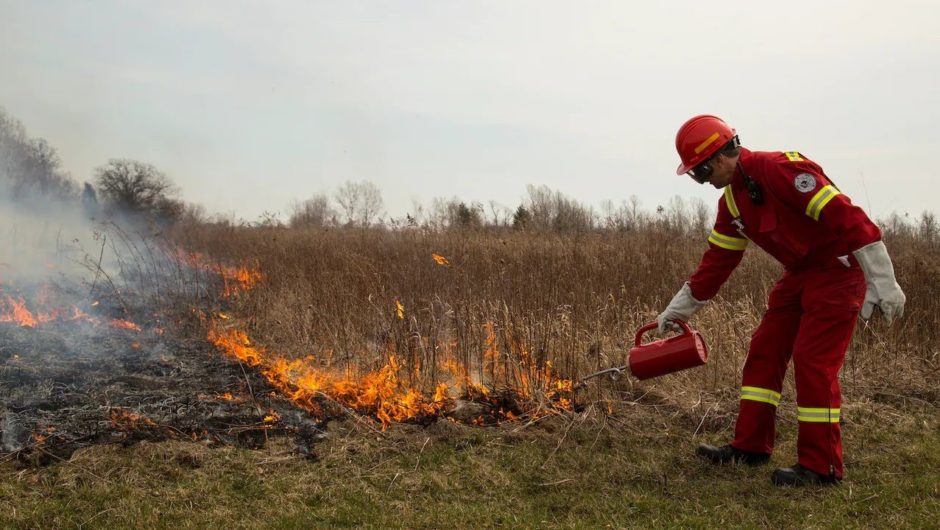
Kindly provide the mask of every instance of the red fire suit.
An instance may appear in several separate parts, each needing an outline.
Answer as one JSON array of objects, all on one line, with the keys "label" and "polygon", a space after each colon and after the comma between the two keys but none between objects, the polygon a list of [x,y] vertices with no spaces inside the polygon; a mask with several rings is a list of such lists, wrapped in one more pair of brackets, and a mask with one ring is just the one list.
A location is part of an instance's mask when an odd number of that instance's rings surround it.
[{"label": "red fire suit", "polygon": [[[713,297],[740,261],[747,244],[752,241],[782,263],[786,270],[769,295],[768,307],[757,330],[753,333],[743,372],[740,406],[732,446],[744,451],[772,453],[775,439],[775,414],[781,398],[782,382],[791,357],[794,363],[799,426],[798,463],[822,475],[843,477],[840,419],[841,398],[838,377],[866,290],[865,278],[851,252],[881,239],[880,229],[827,178],[822,168],[798,152],[753,152],[742,148],[737,169],[718,206],[717,220],[708,239],[709,247],[688,284],[694,297],[702,302]],[[763,200],[760,205],[749,196],[747,174],[752,190],[758,188]]]}]

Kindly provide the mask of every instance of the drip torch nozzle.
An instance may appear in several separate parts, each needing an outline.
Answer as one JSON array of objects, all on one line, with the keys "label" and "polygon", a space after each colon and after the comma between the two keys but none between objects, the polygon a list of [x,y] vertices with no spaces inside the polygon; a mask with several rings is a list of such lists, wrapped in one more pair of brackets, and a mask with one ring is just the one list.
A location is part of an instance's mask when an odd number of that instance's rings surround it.
[{"label": "drip torch nozzle", "polygon": [[586,387],[586,382],[591,379],[605,375],[609,377],[611,381],[617,381],[629,367],[625,365],[623,366],[608,368],[588,375],[582,378],[573,388],[575,390]]}]

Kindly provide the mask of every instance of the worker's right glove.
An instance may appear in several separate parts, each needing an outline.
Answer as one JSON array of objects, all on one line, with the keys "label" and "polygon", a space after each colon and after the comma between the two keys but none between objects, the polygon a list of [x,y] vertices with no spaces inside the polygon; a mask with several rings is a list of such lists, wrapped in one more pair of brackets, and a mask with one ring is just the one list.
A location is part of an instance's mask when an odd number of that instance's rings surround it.
[{"label": "worker's right glove", "polygon": [[665,310],[657,316],[658,329],[661,334],[671,330],[676,330],[679,328],[673,322],[677,320],[687,322],[696,311],[707,303],[694,298],[687,281],[672,299]]},{"label": "worker's right glove", "polygon": [[906,297],[897,282],[891,260],[883,241],[877,241],[852,252],[862,269],[867,282],[867,289],[860,315],[867,321],[872,315],[875,306],[879,307],[889,325],[894,317],[900,318],[903,314]]}]

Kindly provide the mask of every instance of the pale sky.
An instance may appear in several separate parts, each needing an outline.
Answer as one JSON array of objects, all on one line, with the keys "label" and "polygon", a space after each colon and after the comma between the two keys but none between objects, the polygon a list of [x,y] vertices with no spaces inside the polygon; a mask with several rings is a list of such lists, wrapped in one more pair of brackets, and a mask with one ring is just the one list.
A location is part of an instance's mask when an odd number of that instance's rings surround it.
[{"label": "pale sky", "polygon": [[676,195],[716,202],[720,192],[675,175],[674,133],[687,118],[700,113],[717,113],[737,129],[745,146],[757,150],[798,150],[820,163],[841,189],[874,216],[938,209],[937,157],[940,151],[940,4],[935,1],[650,2],[464,1],[205,2],[0,0],[0,106],[58,149],[66,169],[79,181],[90,180],[94,169],[110,158],[131,158],[155,164],[182,189],[182,199],[253,221],[264,211],[286,213],[290,203],[320,192],[331,193],[346,180],[372,180],[382,191],[388,214],[398,217],[411,209],[413,198],[428,205],[435,196],[516,206],[524,198],[527,184],[543,184],[592,206],[637,195],[648,210]]}]

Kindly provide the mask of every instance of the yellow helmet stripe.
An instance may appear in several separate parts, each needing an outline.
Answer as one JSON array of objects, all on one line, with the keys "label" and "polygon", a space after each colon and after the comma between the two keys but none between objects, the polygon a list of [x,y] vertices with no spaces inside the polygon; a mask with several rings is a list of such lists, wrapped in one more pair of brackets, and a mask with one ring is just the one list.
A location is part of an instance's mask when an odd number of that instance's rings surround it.
[{"label": "yellow helmet stripe", "polygon": [[748,239],[727,236],[719,233],[713,229],[708,239],[709,242],[726,249],[731,250],[741,251],[745,250],[748,244]]},{"label": "yellow helmet stripe", "polygon": [[833,198],[841,193],[832,185],[826,185],[810,199],[805,211],[806,215],[818,221],[822,210]]},{"label": "yellow helmet stripe", "polygon": [[719,132],[715,132],[704,141],[695,148],[694,150],[696,154],[699,154],[720,137]]}]

